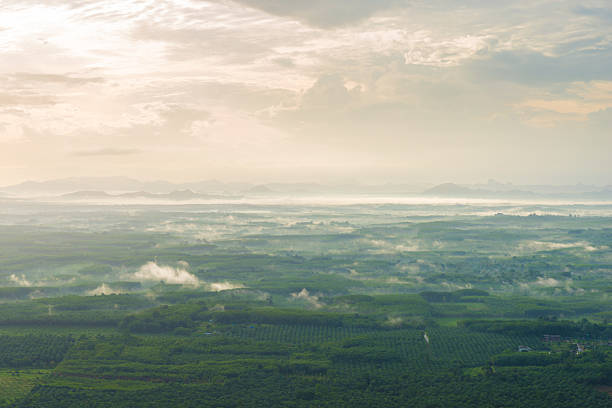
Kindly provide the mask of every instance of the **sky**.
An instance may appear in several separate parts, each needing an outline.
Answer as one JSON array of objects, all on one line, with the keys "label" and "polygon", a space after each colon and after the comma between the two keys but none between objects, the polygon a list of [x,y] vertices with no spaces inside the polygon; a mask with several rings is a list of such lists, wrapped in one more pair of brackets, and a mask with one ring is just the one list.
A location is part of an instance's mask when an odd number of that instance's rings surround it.
[{"label": "sky", "polygon": [[612,184],[612,3],[608,0],[451,0],[105,0],[0,0],[0,184],[76,176],[129,176],[146,180],[192,181],[206,179],[259,182],[288,181],[387,183],[481,182],[491,179],[522,184]]}]

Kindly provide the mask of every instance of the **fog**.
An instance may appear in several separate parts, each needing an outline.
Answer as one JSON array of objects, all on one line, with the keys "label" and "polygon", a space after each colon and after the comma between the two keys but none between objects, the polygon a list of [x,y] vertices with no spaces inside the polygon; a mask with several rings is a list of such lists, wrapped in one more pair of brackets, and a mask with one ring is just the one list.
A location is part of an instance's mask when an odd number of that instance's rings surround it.
[{"label": "fog", "polygon": [[149,281],[158,282],[162,281],[171,284],[184,284],[197,286],[200,283],[197,277],[190,273],[181,266],[179,267],[173,267],[165,265],[159,265],[155,262],[149,262],[140,267],[138,271],[134,273],[131,277],[135,280],[146,282]]}]

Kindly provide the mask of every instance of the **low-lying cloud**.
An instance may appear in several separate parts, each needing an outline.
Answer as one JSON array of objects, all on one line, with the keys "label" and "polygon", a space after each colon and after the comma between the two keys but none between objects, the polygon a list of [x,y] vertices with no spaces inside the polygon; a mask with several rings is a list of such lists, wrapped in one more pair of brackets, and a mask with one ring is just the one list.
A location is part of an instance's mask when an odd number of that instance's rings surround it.
[{"label": "low-lying cloud", "polygon": [[400,326],[401,326],[404,320],[402,317],[397,316],[395,317],[389,316],[387,322],[386,320],[387,325],[395,327]]},{"label": "low-lying cloud", "polygon": [[[197,277],[188,271],[189,267],[189,263],[182,261],[177,262],[177,266],[161,265],[154,261],[141,265],[138,271],[133,274],[130,278],[144,282],[164,282],[170,284],[179,284],[197,286],[203,288],[204,290],[217,292],[221,291],[246,288],[243,284],[226,281],[220,282],[213,282],[211,283],[202,281]],[[109,289],[100,287],[95,290],[101,293],[110,294]]]},{"label": "low-lying cloud", "polygon": [[214,291],[220,291],[245,288],[245,286],[241,284],[235,284],[225,281],[227,282],[222,282],[206,284],[206,286],[209,290]]},{"label": "low-lying cloud", "polygon": [[556,279],[552,278],[548,278],[538,277],[534,284],[538,286],[547,287],[556,287],[561,285],[561,282]]},{"label": "low-lying cloud", "polygon": [[594,246],[587,242],[582,241],[578,242],[562,243],[556,242],[534,241],[527,241],[520,244],[519,248],[523,250],[545,251],[574,248],[581,249],[591,252],[600,249]]},{"label": "low-lying cloud", "polygon": [[371,239],[364,239],[363,242],[368,245],[374,248],[370,250],[374,253],[390,253],[409,252],[413,252],[421,250],[420,242],[415,242],[403,244],[397,244],[387,241],[383,240]]},{"label": "low-lying cloud", "polygon": [[184,263],[179,267],[175,267],[164,265],[159,265],[155,262],[148,262],[139,269],[133,276],[134,279],[141,281],[162,281],[169,284],[199,285],[200,283],[199,279],[194,275],[187,271]]},{"label": "low-lying cloud", "polygon": [[19,275],[11,274],[9,278],[13,283],[15,283],[20,286],[24,286],[27,287],[32,286],[32,282],[28,281],[25,275]]},{"label": "low-lying cloud", "polygon": [[122,291],[113,289],[104,283],[103,283],[95,289],[92,290],[87,292],[87,295],[92,296],[107,295],[118,294],[122,293]]},{"label": "low-lying cloud", "polygon": [[294,300],[302,300],[307,302],[311,304],[314,308],[319,308],[323,306],[319,301],[319,297],[315,295],[310,295],[309,291],[305,288],[303,288],[300,292],[292,293],[291,295],[291,299]]}]

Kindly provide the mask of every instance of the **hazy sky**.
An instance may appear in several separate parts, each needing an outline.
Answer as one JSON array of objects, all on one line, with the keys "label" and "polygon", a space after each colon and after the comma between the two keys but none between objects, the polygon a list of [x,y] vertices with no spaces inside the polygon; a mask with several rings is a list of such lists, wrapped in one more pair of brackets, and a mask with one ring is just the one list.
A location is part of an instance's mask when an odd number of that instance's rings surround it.
[{"label": "hazy sky", "polygon": [[612,5],[611,1],[517,0],[210,0],[97,1],[93,0],[0,0],[0,184],[79,175],[126,175],[144,179],[162,178],[179,181],[211,178],[249,181],[360,180],[370,182],[478,182],[491,178],[518,183],[586,183],[612,184]]}]

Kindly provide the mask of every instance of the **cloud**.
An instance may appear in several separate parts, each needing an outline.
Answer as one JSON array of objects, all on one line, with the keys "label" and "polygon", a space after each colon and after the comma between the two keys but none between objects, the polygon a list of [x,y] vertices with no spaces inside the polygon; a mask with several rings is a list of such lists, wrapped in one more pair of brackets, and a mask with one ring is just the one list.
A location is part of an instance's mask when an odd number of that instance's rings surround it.
[{"label": "cloud", "polygon": [[197,121],[207,121],[210,117],[210,113],[202,109],[178,104],[167,104],[157,111],[163,122],[162,126],[172,131],[184,132],[189,129],[192,124]]},{"label": "cloud", "polygon": [[559,286],[563,283],[553,278],[547,278],[539,277],[538,276],[537,281],[533,282],[534,285],[545,287],[555,287]]},{"label": "cloud", "polygon": [[612,8],[594,7],[588,7],[583,5],[579,5],[572,10],[578,15],[585,16],[593,17],[607,21],[612,21]]},{"label": "cloud", "polygon": [[73,152],[72,155],[77,156],[121,156],[137,154],[143,152],[138,149],[129,149],[107,148],[98,148],[100,149],[85,150],[81,150]]},{"label": "cloud", "polygon": [[305,301],[312,305],[313,307],[317,308],[321,308],[323,305],[319,301],[319,297],[314,295],[310,295],[309,291],[305,288],[303,288],[300,292],[292,293],[290,299],[293,300],[300,300]]},{"label": "cloud", "polygon": [[[131,275],[131,278],[140,281],[158,282],[162,281],[168,284],[178,284],[198,286],[203,287],[207,290],[216,292],[228,290],[245,288],[243,284],[228,282],[230,281],[208,283],[200,280],[194,275],[188,272],[189,264],[184,261],[179,261],[177,267],[165,265],[160,265],[155,262],[149,262],[141,266],[137,272]],[[107,287],[95,289],[96,293],[101,294],[103,290],[111,290]]]},{"label": "cloud", "polygon": [[397,327],[401,326],[403,324],[404,320],[402,317],[398,316],[393,316],[395,317],[389,316],[388,317],[388,318],[386,322],[385,322],[388,326]]},{"label": "cloud", "polygon": [[283,107],[271,113],[269,120],[278,124],[303,128],[306,134],[313,133],[310,125],[327,127],[343,121],[346,115],[358,107],[361,102],[361,89],[358,85],[348,90],[346,79],[342,75],[336,74],[323,74],[308,89],[295,97],[295,101],[288,103]]},{"label": "cloud", "polygon": [[[398,244],[383,240],[367,239],[362,239],[363,244],[369,247],[373,247],[372,252],[377,253],[385,254],[405,252],[412,252],[422,250],[420,241],[414,241],[409,244],[411,245],[402,244]],[[407,283],[405,282],[401,282],[395,277],[391,277],[386,280],[390,283]]]},{"label": "cloud", "polygon": [[306,1],[301,0],[236,0],[236,2],[243,4],[247,6],[259,9],[271,14],[295,19],[317,27],[327,28],[331,28],[358,22],[371,16],[380,11],[392,8],[406,3],[405,0],[313,0]]},{"label": "cloud", "polygon": [[455,66],[471,58],[488,52],[494,45],[495,39],[487,35],[463,35],[452,38],[434,39],[429,31],[422,31],[414,33],[408,40],[409,44],[408,50],[404,53],[404,62],[408,65],[421,65],[442,67],[443,66]]},{"label": "cloud", "polygon": [[270,43],[261,43],[255,35],[252,39],[246,35],[242,35],[234,29],[208,28],[204,25],[200,28],[184,27],[170,28],[148,23],[137,26],[132,33],[134,39],[158,42],[165,44],[166,57],[171,60],[182,61],[187,61],[199,58],[215,58],[231,64],[245,64],[254,62],[258,58],[265,57],[270,50]]},{"label": "cloud", "polygon": [[302,109],[338,109],[348,104],[351,98],[349,91],[345,85],[344,80],[340,75],[334,74],[330,74],[319,77],[312,87],[306,91],[302,98],[301,104]]},{"label": "cloud", "polygon": [[287,68],[294,68],[295,66],[295,61],[291,58],[283,57],[279,57],[277,58],[273,58],[272,61],[273,62],[278,65]]},{"label": "cloud", "polygon": [[32,286],[32,282],[28,281],[25,275],[19,275],[11,274],[9,278],[11,281],[20,286],[22,286],[27,287]]},{"label": "cloud", "polygon": [[234,284],[226,281],[226,282],[211,283],[206,285],[211,291],[215,291],[215,292],[227,290],[240,289],[245,287],[244,285],[240,284]]},{"label": "cloud", "polygon": [[81,85],[89,83],[99,83],[104,82],[104,79],[100,77],[74,77],[69,75],[49,74],[27,73],[17,73],[12,75],[13,79],[19,81],[26,81],[48,83],[55,83],[73,85]]},{"label": "cloud", "polygon": [[87,292],[87,295],[90,296],[109,295],[114,294],[120,294],[123,292],[119,290],[115,290],[111,288],[104,283],[103,283],[95,289],[92,290]]},{"label": "cloud", "polygon": [[[348,175],[372,182],[413,179],[441,182],[450,176],[471,181],[485,176],[521,182],[537,174],[539,182],[577,181],[588,178],[609,184],[609,165],[604,153],[610,150],[608,102],[597,99],[593,83],[612,81],[612,27],[609,23],[610,6],[604,1],[508,1],[467,0],[460,5],[450,0],[419,1],[407,0],[188,0],[152,2],[8,0],[0,18],[0,114],[1,161],[8,166],[23,166],[23,171],[2,173],[4,184],[34,178],[106,172],[144,177],[183,179],[188,174],[203,174],[224,179],[249,179],[259,182],[280,178],[323,181]],[[579,83],[586,84],[584,94],[574,92]]]},{"label": "cloud", "polygon": [[[132,120],[119,127],[110,127],[103,128],[106,134],[119,144],[123,137],[137,143],[139,147],[144,144],[148,147],[154,139],[157,143],[175,145],[194,142],[193,127],[201,123],[207,123],[211,118],[211,114],[206,110],[196,107],[192,104],[155,102],[131,105],[133,111],[131,115]],[[127,148],[127,150],[137,150],[139,149]]]},{"label": "cloud", "polygon": [[199,144],[200,129],[205,128],[213,119],[209,112],[199,107],[194,103],[187,104],[183,103],[165,102],[154,101],[154,102],[137,103],[127,106],[122,114],[118,115],[112,111],[108,111],[109,121],[102,121],[101,113],[99,114],[97,128],[90,125],[88,136],[101,144],[111,144],[113,147],[104,147],[93,149],[88,146],[79,149],[79,144],[90,144],[90,140],[84,138],[85,129],[75,127],[57,137],[69,137],[73,139],[72,144],[75,148],[70,154],[76,156],[126,156],[140,153],[163,146],[178,147]]},{"label": "cloud", "polygon": [[555,242],[533,241],[527,241],[519,244],[519,249],[525,250],[542,251],[547,251],[564,249],[577,248],[590,252],[598,250],[600,248],[595,247],[587,242],[579,242],[561,243]]},{"label": "cloud", "polygon": [[589,118],[593,123],[598,125],[605,129],[608,128],[612,128],[612,107],[610,108],[604,109],[593,113],[589,115]]},{"label": "cloud", "polygon": [[612,46],[608,45],[596,50],[584,50],[562,55],[547,55],[543,53],[526,49],[506,50],[489,53],[484,57],[473,59],[462,68],[469,76],[480,81],[487,80],[508,81],[531,85],[598,80],[612,80],[612,71],[607,67],[612,66]]},{"label": "cloud", "polygon": [[132,278],[141,281],[150,281],[157,282],[162,281],[169,284],[199,285],[200,282],[196,276],[190,273],[182,266],[177,268],[165,265],[159,265],[155,262],[148,262],[140,267],[140,269],[132,275]]},{"label": "cloud", "polygon": [[18,106],[22,105],[27,106],[33,106],[52,105],[57,103],[56,99],[48,95],[43,95],[31,93],[24,93],[18,94],[4,93],[0,92],[0,107],[5,106]]}]

